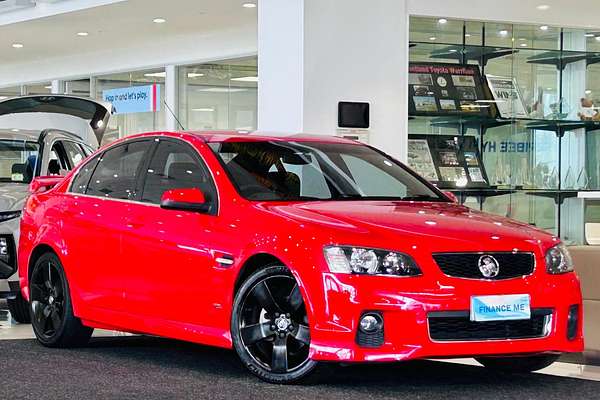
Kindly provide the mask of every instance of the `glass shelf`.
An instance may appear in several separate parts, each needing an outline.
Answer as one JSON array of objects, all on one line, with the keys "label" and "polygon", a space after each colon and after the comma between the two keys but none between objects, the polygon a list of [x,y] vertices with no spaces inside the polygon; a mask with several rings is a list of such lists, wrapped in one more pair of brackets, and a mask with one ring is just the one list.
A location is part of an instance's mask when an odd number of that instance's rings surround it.
[{"label": "glass shelf", "polygon": [[[409,62],[426,63],[445,63],[478,65],[482,76],[494,76],[499,81],[513,81],[516,89],[500,99],[510,104],[491,103],[492,111],[487,117],[471,115],[428,116],[410,117],[409,135],[446,135],[475,137],[489,186],[478,188],[458,188],[446,189],[456,194],[462,203],[470,207],[520,220],[553,233],[572,243],[582,243],[581,227],[585,218],[580,193],[600,193],[600,114],[600,32],[551,26],[469,21],[461,21],[440,16],[436,18],[411,17]],[[600,222],[600,200],[596,200],[598,218]]]}]

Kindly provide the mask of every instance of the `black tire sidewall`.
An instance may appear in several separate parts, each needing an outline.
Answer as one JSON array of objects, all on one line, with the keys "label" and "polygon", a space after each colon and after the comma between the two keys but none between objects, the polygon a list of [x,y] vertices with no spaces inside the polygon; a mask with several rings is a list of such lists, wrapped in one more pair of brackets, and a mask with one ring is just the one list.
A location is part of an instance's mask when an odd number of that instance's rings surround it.
[{"label": "black tire sidewall", "polygon": [[302,367],[289,373],[281,374],[275,374],[266,369],[254,360],[254,358],[248,354],[242,341],[239,326],[239,319],[244,300],[251,289],[260,281],[270,276],[285,275],[293,278],[293,276],[285,266],[274,265],[266,267],[255,272],[241,285],[235,297],[233,307],[231,321],[231,333],[234,350],[235,350],[244,366],[259,378],[270,383],[287,384],[297,383],[304,380],[316,370],[318,362],[309,359]]},{"label": "black tire sidewall", "polygon": [[73,311],[69,286],[62,264],[57,256],[52,253],[46,253],[39,258],[36,262],[31,277],[35,275],[37,269],[42,267],[49,262],[53,263],[57,268],[59,274],[63,284],[64,297],[63,314],[60,328],[55,333],[52,337],[45,337],[45,335],[39,333],[34,320],[33,310],[30,303],[29,309],[34,332],[38,341],[48,347],[65,347],[69,345],[68,341],[73,336],[69,329],[84,328],[80,325],[80,321],[74,316]]}]

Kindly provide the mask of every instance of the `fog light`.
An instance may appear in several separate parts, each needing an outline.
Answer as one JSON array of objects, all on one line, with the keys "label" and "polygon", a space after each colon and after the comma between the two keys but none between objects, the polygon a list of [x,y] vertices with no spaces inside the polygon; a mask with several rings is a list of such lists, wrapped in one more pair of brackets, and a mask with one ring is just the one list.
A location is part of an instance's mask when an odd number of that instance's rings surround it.
[{"label": "fog light", "polygon": [[382,329],[382,321],[381,317],[377,314],[366,314],[361,317],[360,323],[360,330],[365,333],[370,334],[374,333]]},{"label": "fog light", "polygon": [[570,342],[575,339],[577,335],[579,323],[579,305],[572,305],[569,309],[568,317],[567,322],[567,338]]}]

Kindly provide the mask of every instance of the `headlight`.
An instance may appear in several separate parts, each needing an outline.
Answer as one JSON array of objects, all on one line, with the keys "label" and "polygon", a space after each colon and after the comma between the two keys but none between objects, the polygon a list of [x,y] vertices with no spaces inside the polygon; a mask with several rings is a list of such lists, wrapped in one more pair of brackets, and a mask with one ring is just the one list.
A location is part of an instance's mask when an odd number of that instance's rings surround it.
[{"label": "headlight", "polygon": [[561,244],[555,246],[548,250],[545,257],[546,261],[546,268],[548,273],[553,274],[561,274],[574,271],[573,261],[569,252],[565,245],[561,243]]},{"label": "headlight", "polygon": [[21,215],[21,211],[10,211],[6,212],[0,212],[0,222],[3,222],[17,218],[19,218]]},{"label": "headlight", "polygon": [[331,272],[339,273],[371,275],[412,276],[421,275],[421,271],[413,259],[409,255],[393,251],[368,248],[341,246],[329,246],[324,248],[324,255]]}]

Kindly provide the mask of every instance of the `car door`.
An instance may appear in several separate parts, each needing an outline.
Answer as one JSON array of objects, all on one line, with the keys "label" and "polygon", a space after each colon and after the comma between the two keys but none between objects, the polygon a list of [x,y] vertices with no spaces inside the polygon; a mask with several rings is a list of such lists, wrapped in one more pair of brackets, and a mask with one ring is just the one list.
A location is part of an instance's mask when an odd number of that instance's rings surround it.
[{"label": "car door", "polygon": [[[217,212],[217,194],[212,177],[200,156],[192,146],[176,139],[157,139],[157,145],[147,169],[138,204],[132,204],[123,243],[124,265],[127,269],[126,288],[127,310],[135,315],[210,326],[210,314],[212,309],[207,292],[209,288],[216,284],[214,272],[215,261],[211,248],[211,233]],[[168,210],[160,208],[160,199],[165,191],[180,188],[200,188],[211,205],[209,213]]]},{"label": "car door", "polygon": [[65,217],[62,232],[65,241],[69,246],[68,261],[74,263],[67,267],[75,276],[71,279],[79,285],[76,289],[81,297],[86,308],[118,311],[123,309],[124,294],[123,273],[126,266],[122,258],[122,241],[127,219],[130,212],[131,200],[135,198],[144,164],[153,145],[152,140],[134,140],[110,148],[84,165],[72,181],[70,192],[65,195],[64,208]]}]

